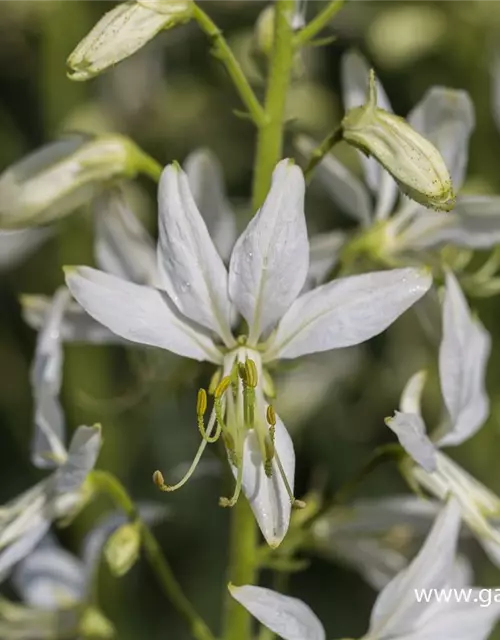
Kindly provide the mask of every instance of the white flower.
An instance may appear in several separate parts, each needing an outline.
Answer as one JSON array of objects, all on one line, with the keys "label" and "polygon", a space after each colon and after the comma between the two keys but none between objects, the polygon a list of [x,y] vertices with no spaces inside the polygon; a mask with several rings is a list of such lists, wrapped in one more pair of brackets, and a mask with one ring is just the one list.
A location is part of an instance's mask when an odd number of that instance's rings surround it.
[{"label": "white flower", "polygon": [[51,234],[49,230],[45,228],[41,228],[31,229],[30,228],[11,231],[0,231],[0,272],[15,267],[22,262],[44,242],[49,238]]},{"label": "white flower", "polygon": [[[76,430],[68,450],[60,451],[59,467],[47,478],[4,506],[0,507],[0,577],[4,576],[12,566],[27,555],[38,543],[48,530],[52,522],[58,520],[67,520],[75,516],[84,505],[89,496],[85,486],[85,481],[89,472],[93,469],[102,443],[100,426],[81,426]],[[57,434],[47,435],[47,443],[57,439]]]},{"label": "white flower", "polygon": [[[408,495],[397,495],[386,498],[357,500],[351,505],[334,507],[314,521],[311,532],[314,547],[322,556],[342,563],[358,571],[373,588],[380,590],[398,573],[408,564],[408,558],[417,543],[427,533],[441,506],[438,501],[425,500],[416,496]],[[461,557],[460,561],[463,565],[467,561]]]},{"label": "white flower", "polygon": [[[481,606],[479,598],[480,588],[471,588],[469,602],[461,601],[439,602],[435,599],[427,602],[417,600],[415,591],[464,587],[462,575],[457,576],[455,561],[456,546],[461,522],[460,506],[456,500],[450,500],[437,517],[433,527],[420,551],[408,567],[399,573],[380,593],[372,610],[369,628],[362,640],[441,640],[448,638],[455,640],[486,640],[500,614],[500,603],[494,602],[488,607]],[[229,586],[232,596],[263,624],[285,640],[325,640],[326,633],[321,623],[309,607],[301,601],[264,588],[249,586]]]},{"label": "white flower", "polygon": [[[408,115],[407,120],[413,129],[431,141],[441,153],[450,172],[454,189],[458,193],[454,210],[447,213],[432,212],[403,196],[397,205],[398,191],[394,179],[373,159],[360,154],[366,185],[330,153],[315,169],[316,178],[339,207],[362,227],[368,250],[389,263],[399,255],[422,251],[448,243],[467,248],[488,248],[500,242],[500,197],[458,194],[463,183],[467,167],[468,143],[475,124],[474,107],[466,91],[433,86]],[[365,60],[356,52],[349,52],[342,61],[342,77],[344,104],[347,111],[365,103],[369,68]],[[316,144],[302,135],[296,142],[302,154],[309,156]],[[380,107],[387,111],[392,111],[389,101],[380,83],[377,83],[377,93]]]},{"label": "white flower", "polygon": [[[92,593],[104,546],[116,530],[127,523],[127,517],[121,513],[112,513],[99,522],[86,536],[80,558],[61,548],[51,534],[47,535],[37,547],[18,564],[12,574],[11,581],[22,603],[16,604],[0,599],[0,635],[5,640],[33,639],[42,640],[60,637],[86,636],[107,638],[115,634],[112,625],[93,604]],[[165,509],[153,504],[138,505],[138,511],[142,520],[154,525],[165,516]]]},{"label": "white flower", "polygon": [[500,516],[500,499],[439,450],[444,447],[459,445],[473,436],[483,425],[489,413],[489,401],[485,389],[485,372],[490,349],[490,337],[482,325],[470,312],[465,299],[454,276],[449,272],[446,277],[446,288],[443,306],[443,334],[439,355],[439,370],[442,394],[447,414],[446,421],[431,439],[426,434],[426,428],[420,412],[420,399],[425,379],[424,373],[416,374],[408,383],[401,399],[401,412],[396,412],[395,417],[386,421],[410,456],[404,467],[411,478],[438,498],[443,500],[450,492],[460,501],[464,519],[496,564],[500,564],[500,528],[497,521]]},{"label": "white flower", "polygon": [[[264,368],[272,361],[358,344],[380,333],[427,291],[431,281],[430,274],[412,269],[401,269],[341,279],[300,295],[308,273],[309,250],[303,205],[305,181],[299,168],[285,160],[277,165],[267,199],[234,246],[228,271],[215,247],[193,197],[186,174],[177,165],[167,166],[160,180],[158,266],[161,288],[138,285],[88,267],[79,267],[68,271],[67,283],[75,298],[92,317],[118,335],[133,342],[163,348],[185,357],[212,362],[219,367],[219,385],[215,384],[214,406],[206,428],[203,423],[207,397],[200,392],[198,407],[198,420],[203,439],[192,467],[185,479],[173,487],[163,486],[161,475],[154,476],[166,491],[181,486],[192,473],[209,440],[222,436],[237,480],[234,496],[223,504],[234,504],[241,488],[249,500],[265,538],[273,547],[279,544],[287,530],[293,501],[294,461],[293,445],[285,427],[265,398]],[[243,317],[249,329],[242,335],[233,333],[235,311]]]}]

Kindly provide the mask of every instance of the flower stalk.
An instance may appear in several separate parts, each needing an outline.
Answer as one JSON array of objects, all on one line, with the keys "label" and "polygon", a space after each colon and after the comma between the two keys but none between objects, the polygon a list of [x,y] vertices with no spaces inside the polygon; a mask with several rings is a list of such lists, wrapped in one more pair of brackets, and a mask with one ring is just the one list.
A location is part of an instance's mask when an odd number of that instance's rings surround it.
[{"label": "flower stalk", "polygon": [[197,640],[215,640],[214,636],[200,616],[194,609],[191,603],[182,590],[174,575],[170,566],[167,561],[155,536],[148,525],[141,519],[132,500],[123,486],[116,477],[105,471],[98,470],[91,473],[91,482],[95,488],[110,498],[118,507],[122,509],[131,521],[139,522],[142,536],[142,545],[148,560],[155,573],[165,595],[187,623],[193,637]]}]

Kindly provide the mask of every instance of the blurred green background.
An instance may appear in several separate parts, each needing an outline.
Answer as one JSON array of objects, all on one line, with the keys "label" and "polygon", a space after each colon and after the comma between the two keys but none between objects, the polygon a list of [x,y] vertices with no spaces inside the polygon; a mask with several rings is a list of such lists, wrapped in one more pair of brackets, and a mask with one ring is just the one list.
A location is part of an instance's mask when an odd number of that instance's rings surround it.
[{"label": "blurred green background", "polygon": [[[243,227],[250,214],[248,207],[255,133],[249,122],[235,117],[231,110],[242,107],[222,68],[208,53],[208,42],[193,23],[161,35],[135,56],[99,78],[81,85],[66,79],[65,60],[76,44],[113,3],[81,0],[9,1],[0,2],[0,170],[63,131],[116,131],[127,134],[162,163],[180,160],[200,145],[213,148],[223,164],[228,191]],[[226,493],[223,481],[212,467],[174,495],[158,494],[150,474],[159,467],[166,475],[193,456],[198,438],[195,416],[197,387],[207,384],[210,371],[163,353],[120,347],[66,346],[63,401],[70,430],[82,423],[103,422],[105,442],[99,465],[114,471],[136,499],[159,500],[169,505],[169,518],[157,529],[164,549],[186,591],[209,623],[217,630],[226,582],[225,570],[229,513],[217,507],[218,496]],[[397,113],[405,115],[432,84],[467,89],[476,107],[477,126],[472,138],[467,188],[477,192],[500,193],[500,137],[492,116],[490,64],[500,32],[500,2],[450,1],[444,2],[349,2],[334,23],[335,42],[321,48],[309,49],[297,64],[288,103],[289,131],[305,131],[318,139],[336,124],[341,116],[339,61],[346,48],[357,47],[373,62]],[[360,348],[334,352],[299,367],[313,367],[301,377],[281,384],[278,408],[293,432],[298,454],[297,481],[299,497],[319,478],[331,493],[355,473],[375,446],[391,439],[382,419],[393,412],[405,380],[421,366],[432,367],[434,388],[427,399],[430,415],[437,412],[436,344],[424,334],[414,316],[409,312],[383,336]],[[29,464],[32,412],[29,371],[36,335],[22,321],[18,297],[22,292],[51,294],[62,281],[62,264],[93,264],[91,216],[83,210],[58,224],[56,235],[22,265],[0,273],[0,499],[5,502],[43,476]],[[308,569],[291,577],[290,591],[308,602],[324,622],[329,637],[357,637],[365,631],[374,593],[355,572],[319,558],[312,558]],[[102,569],[101,606],[116,624],[120,640],[189,637],[174,611],[166,605],[147,566],[141,564],[119,582]],[[487,427],[456,453],[461,462],[480,479],[499,492],[500,427],[499,300],[473,301],[494,340],[488,380],[493,410]],[[224,31],[260,94],[264,88],[261,63],[251,57],[253,25],[265,4],[257,1],[229,0],[202,4]],[[318,189],[308,192],[307,211],[309,232],[348,226],[348,221]],[[57,532],[62,542],[77,554],[83,536],[99,513],[110,506],[103,501],[86,510],[69,529]],[[384,467],[362,487],[361,495],[385,495],[406,489],[394,469]],[[154,191],[149,183],[138,181],[133,193],[138,213],[154,233],[156,211]],[[477,581],[487,586],[500,586],[500,573],[489,565],[478,548],[471,548],[478,565]],[[308,10],[312,15],[323,3],[311,2]],[[351,165],[355,158],[339,149]]]}]

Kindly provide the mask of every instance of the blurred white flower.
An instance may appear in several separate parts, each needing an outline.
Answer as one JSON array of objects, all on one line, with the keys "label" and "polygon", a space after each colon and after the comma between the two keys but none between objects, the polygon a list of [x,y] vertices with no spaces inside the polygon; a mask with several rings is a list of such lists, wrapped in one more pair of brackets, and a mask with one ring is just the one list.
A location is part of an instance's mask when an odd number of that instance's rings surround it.
[{"label": "blurred white flower", "polygon": [[420,399],[426,376],[421,372],[412,377],[404,390],[399,411],[394,417],[386,421],[410,456],[403,467],[412,479],[438,498],[444,500],[448,494],[452,494],[460,501],[464,519],[495,563],[500,565],[500,499],[442,452],[441,447],[456,446],[468,440],[482,427],[489,413],[489,401],[485,388],[485,373],[491,345],[490,336],[478,320],[471,313],[455,278],[451,273],[447,273],[443,310],[443,334],[439,355],[439,371],[442,393],[447,416],[444,423],[430,439],[426,434],[426,427],[420,412]]},{"label": "blurred white flower", "polygon": [[[68,269],[67,283],[75,298],[92,317],[126,340],[166,349],[185,357],[212,362],[219,367],[219,382],[214,384],[214,405],[206,430],[203,422],[207,403],[205,391],[199,392],[198,421],[203,440],[192,466],[184,479],[173,487],[165,485],[160,473],[155,475],[157,483],[166,491],[181,487],[194,470],[208,442],[222,436],[237,481],[233,498],[221,500],[224,505],[234,505],[241,488],[249,500],[265,538],[273,547],[280,543],[288,527],[293,496],[295,458],[291,440],[283,423],[266,400],[264,368],[274,360],[295,358],[306,354],[359,344],[381,332],[428,290],[432,279],[428,273],[412,269],[377,272],[336,281],[300,295],[306,280],[309,264],[309,247],[303,207],[304,181],[301,170],[286,160],[277,165],[267,199],[234,246],[228,272],[209,234],[206,224],[198,210],[186,175],[177,165],[167,166],[160,181],[159,208],[158,278],[162,288],[139,285],[88,267]],[[233,329],[236,310],[242,316],[249,330],[236,338]]]},{"label": "blurred white flower", "polygon": [[[467,195],[458,193],[464,181],[467,164],[469,138],[475,126],[474,107],[466,91],[433,86],[406,118],[414,130],[432,142],[442,155],[449,170],[457,197],[454,210],[448,213],[432,212],[403,196],[397,205],[398,191],[395,181],[374,159],[360,153],[366,185],[354,175],[331,153],[314,169],[317,180],[341,209],[359,224],[369,251],[391,264],[402,254],[409,255],[446,244],[469,248],[488,248],[500,242],[500,196]],[[345,109],[351,109],[363,104],[366,96],[369,67],[364,59],[356,52],[349,52],[342,61],[342,78]],[[305,136],[297,138],[297,147],[303,155],[309,156],[316,144]],[[378,105],[386,111],[393,111],[382,86],[377,82]]]},{"label": "blurred white flower", "polygon": [[[493,601],[489,607],[482,606],[479,588],[471,588],[469,601],[455,599],[448,602],[435,598],[427,602],[417,600],[416,591],[465,587],[462,572],[457,574],[455,561],[456,547],[461,521],[461,514],[459,502],[451,498],[440,512],[422,548],[409,566],[395,576],[379,594],[372,610],[368,632],[363,636],[363,640],[437,640],[447,638],[458,640],[486,640],[500,614],[500,603]],[[261,587],[230,585],[231,595],[265,626],[285,640],[325,640],[326,633],[320,621],[308,606],[301,601]]]},{"label": "blurred white flower", "polygon": [[[12,583],[21,600],[21,604],[16,604],[0,599],[0,636],[6,640],[46,640],[60,637],[89,636],[99,638],[108,638],[114,635],[113,626],[95,606],[92,591],[104,547],[114,533],[128,522],[125,514],[116,512],[106,516],[93,527],[84,540],[81,558],[76,556],[61,548],[51,535],[47,535],[37,547],[18,564],[12,574]],[[157,504],[138,504],[138,512],[141,519],[152,525],[165,517],[165,509]]]},{"label": "blurred white flower", "polygon": [[[53,521],[69,521],[82,509],[89,497],[89,490],[85,483],[87,476],[94,466],[99,453],[102,441],[100,426],[80,426],[73,436],[68,450],[58,451],[58,468],[50,476],[5,505],[0,508],[0,578],[4,576],[12,567],[32,550],[45,535]],[[46,442],[52,442],[58,439],[58,434],[46,434]]]},{"label": "blurred white flower", "polygon": [[29,228],[12,231],[0,231],[0,271],[2,271],[13,268],[17,266],[32,253],[46,240],[50,237],[51,233],[49,229],[44,228],[30,229]]}]

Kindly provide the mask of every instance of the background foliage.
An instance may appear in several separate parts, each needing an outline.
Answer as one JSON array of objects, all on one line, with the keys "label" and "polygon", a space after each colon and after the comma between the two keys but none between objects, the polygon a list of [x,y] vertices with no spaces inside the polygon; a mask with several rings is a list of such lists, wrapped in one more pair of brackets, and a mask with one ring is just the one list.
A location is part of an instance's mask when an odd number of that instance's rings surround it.
[{"label": "background foliage", "polygon": [[[112,71],[86,84],[72,83],[65,76],[65,57],[112,3],[81,0],[5,0],[0,10],[0,170],[64,130],[125,132],[162,163],[183,158],[200,145],[214,149],[223,164],[228,190],[243,223],[250,214],[247,206],[255,135],[251,124],[230,113],[241,106],[222,68],[208,54],[207,42],[194,23],[160,35],[142,51]],[[197,442],[195,403],[197,387],[208,382],[194,366],[166,353],[119,347],[70,346],[65,349],[64,404],[70,427],[102,421],[105,439],[100,465],[113,470],[136,498],[168,501],[170,515],[159,531],[161,542],[184,587],[210,625],[217,627],[225,579],[228,513],[216,506],[222,483],[216,464],[208,463],[196,480],[174,495],[159,495],[150,478],[154,468],[170,471],[191,458]],[[476,109],[477,127],[472,139],[467,188],[486,193],[500,193],[500,139],[492,109],[491,62],[500,29],[500,2],[445,2],[350,2],[336,19],[334,43],[311,50],[297,63],[288,105],[290,134],[300,129],[319,139],[341,118],[339,63],[342,52],[355,45],[372,60],[398,114],[406,114],[432,84],[469,90]],[[392,413],[405,380],[421,365],[432,367],[436,382],[436,345],[409,312],[383,336],[359,348],[333,352],[297,366],[312,366],[313,376],[294,386],[281,385],[277,407],[293,433],[298,453],[298,495],[317,485],[331,494],[361,466],[375,446],[391,439],[382,419]],[[32,404],[28,373],[36,335],[22,321],[19,293],[52,293],[63,280],[61,264],[92,263],[92,224],[88,210],[59,222],[55,236],[20,267],[0,273],[0,499],[4,501],[34,483],[39,474],[30,464],[28,452],[32,423]],[[306,599],[334,637],[361,635],[375,594],[356,573],[317,555],[306,570],[291,577],[290,592]],[[103,567],[101,595],[103,609],[116,623],[119,638],[188,638],[180,620],[164,602],[147,567],[140,564],[122,581],[113,580]],[[474,301],[494,339],[488,384],[492,402],[491,424],[455,453],[463,464],[495,491],[499,491],[500,393],[498,298]],[[228,0],[202,3],[226,34],[259,87],[261,61],[252,56],[253,28],[264,2]],[[349,225],[347,220],[314,185],[307,194],[309,232]],[[389,467],[379,470],[362,488],[363,496],[406,490],[395,469]],[[137,211],[154,232],[156,221],[155,193],[145,181],[132,187]],[[87,509],[69,530],[60,530],[60,539],[77,552],[84,533],[106,503]],[[500,584],[499,572],[487,563],[477,582],[494,586]],[[341,145],[337,152],[355,169],[357,158]],[[428,412],[438,411],[431,392],[426,399]],[[474,546],[471,551],[482,561],[482,552]],[[313,396],[322,398],[318,406],[311,406]]]}]

